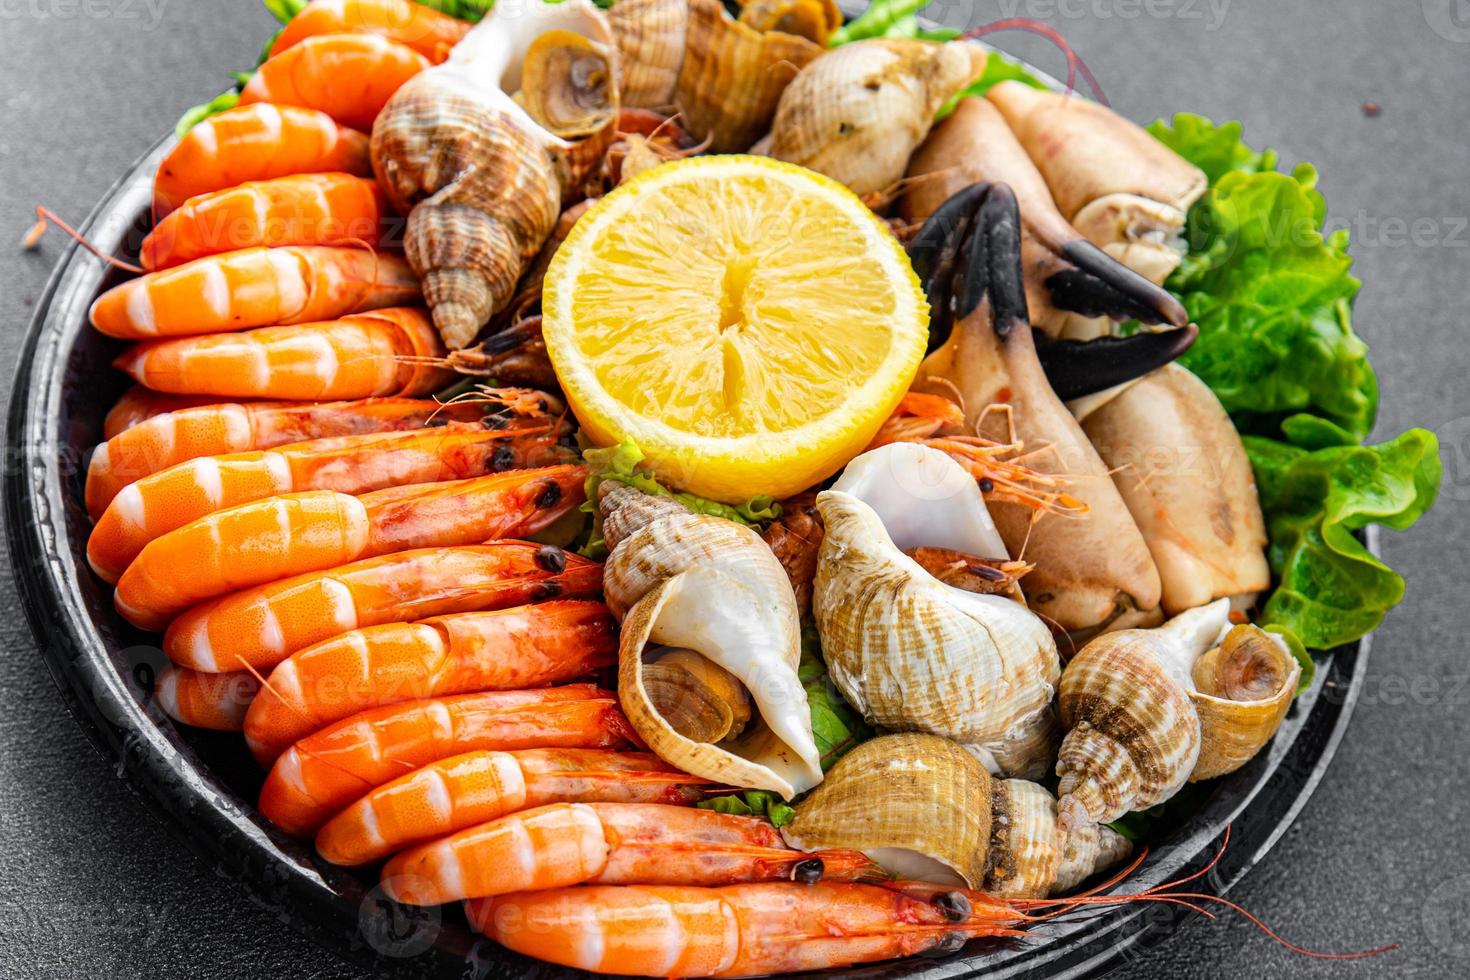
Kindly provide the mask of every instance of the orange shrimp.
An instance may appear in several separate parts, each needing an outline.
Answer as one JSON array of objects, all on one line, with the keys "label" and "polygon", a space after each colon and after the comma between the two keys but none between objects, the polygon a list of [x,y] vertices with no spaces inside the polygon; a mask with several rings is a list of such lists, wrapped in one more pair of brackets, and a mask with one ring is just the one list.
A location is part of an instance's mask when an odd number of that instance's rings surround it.
[{"label": "orange shrimp", "polygon": [[369,133],[378,114],[402,83],[430,66],[429,60],[410,47],[374,34],[341,33],[307,37],[263,62],[240,93],[239,104],[266,102],[316,109],[324,112],[343,125]]},{"label": "orange shrimp", "polygon": [[154,698],[162,710],[173,719],[190,726],[223,731],[241,732],[248,708],[262,685],[257,677],[245,671],[209,674],[169,665],[160,673],[154,689]]},{"label": "orange shrimp", "polygon": [[162,271],[204,257],[256,247],[329,245],[356,242],[377,245],[386,208],[384,197],[374,180],[343,173],[307,173],[251,182],[193,197],[161,220],[141,242],[140,263],[146,271]]},{"label": "orange shrimp", "polygon": [[287,23],[275,40],[269,52],[272,57],[309,37],[345,33],[375,33],[412,48],[435,64],[441,63],[472,25],[423,5],[405,0],[313,0]]},{"label": "orange shrimp", "polygon": [[533,535],[582,503],[586,467],[562,465],[461,480],[384,489],[356,497],[334,491],[309,491],[259,500],[210,514],[148,543],[118,580],[113,603],[126,620],[143,629],[162,629],[178,613],[208,599],[315,570],[329,569],[362,558],[425,547],[442,547]]},{"label": "orange shrimp", "polygon": [[207,396],[183,396],[160,393],[135,384],[124,393],[105,416],[103,426],[103,440],[108,440],[134,426],[156,416],[183,409],[219,403],[219,399]]},{"label": "orange shrimp", "polygon": [[543,687],[574,680],[616,662],[616,625],[602,602],[562,600],[508,609],[456,614],[409,624],[387,624],[350,631],[295,653],[273,669],[245,722],[245,739],[259,761],[266,765],[291,744],[314,731],[364,709],[415,699],[480,691]]},{"label": "orange shrimp", "polygon": [[121,489],[98,520],[87,542],[88,561],[100,577],[113,584],[147,543],[206,515],[244,503],[288,493],[325,489],[354,495],[388,487],[465,478],[552,462],[556,440],[566,428],[550,420],[496,419],[503,426],[493,430],[480,423],[449,423],[440,427],[312,440],[271,450],[199,457],[147,476]]},{"label": "orange shrimp", "polygon": [[418,280],[403,257],[354,247],[292,246],[277,248],[253,248],[201,258],[178,267],[144,275],[111,288],[95,300],[89,313],[92,326],[108,336],[132,340],[214,333],[258,327],[328,320],[354,313],[415,302],[421,297]]},{"label": "orange shrimp", "polygon": [[153,188],[153,217],[158,222],[191,198],[243,184],[297,174],[334,172],[366,177],[373,176],[367,135],[339,125],[329,116],[313,109],[256,103],[230,109],[199,122],[185,134],[159,165]]},{"label": "orange shrimp", "polygon": [[333,321],[253,329],[248,331],[143,342],[121,354],[113,365],[148,388],[177,394],[294,400],[345,399],[392,395],[411,396],[428,394],[450,382],[454,372],[433,366],[445,351],[426,311],[404,307],[350,315]]},{"label": "orange shrimp", "polygon": [[164,651],[177,664],[208,672],[270,668],[296,651],[349,630],[385,623],[412,621],[436,615],[500,608],[561,597],[591,597],[601,590],[602,566],[552,546],[520,541],[502,541],[481,545],[405,552],[362,561],[237,593],[189,610],[171,624],[164,638]]},{"label": "orange shrimp", "polygon": [[382,868],[383,891],[392,899],[409,905],[434,905],[458,900],[583,884],[666,884],[712,886],[796,878],[808,883],[830,876],[834,881],[885,877],[875,864],[859,851],[843,850],[808,852],[787,847],[778,831],[764,818],[731,815],[709,810],[634,803],[557,803],[510,814],[396,855]]},{"label": "orange shrimp", "polygon": [[309,405],[287,402],[219,403],[169,412],[131,426],[96,448],[89,462],[84,494],[87,510],[94,520],[99,518],[122,488],[146,476],[198,457],[268,449],[317,438],[420,428],[437,417],[468,421],[483,416],[484,406],[465,401],[447,406],[434,401],[403,398],[384,398]]},{"label": "orange shrimp", "polygon": [[905,882],[882,885],[836,882],[771,882],[715,887],[639,885],[621,886],[594,885],[515,894],[466,902],[465,910],[474,928],[510,949],[550,962],[605,974],[676,977],[741,977],[843,967],[917,954],[952,952],[976,937],[1021,937],[1025,914],[1006,901],[980,892]]},{"label": "orange shrimp", "polygon": [[259,800],[260,812],[287,833],[302,836],[314,833],[327,820],[375,787],[426,765],[472,750],[509,750],[531,748],[623,748],[639,746],[636,733],[619,708],[616,695],[588,683],[525,691],[489,692],[408,702],[362,712],[297,742],[276,760],[265,780]]},{"label": "orange shrimp", "polygon": [[592,749],[540,749],[509,752],[478,751],[450,757],[377,787],[323,825],[315,838],[318,854],[338,865],[360,865],[381,860],[400,848],[444,836],[520,810],[556,802],[618,802],[690,805],[704,798],[710,781],[680,772],[652,754]]}]

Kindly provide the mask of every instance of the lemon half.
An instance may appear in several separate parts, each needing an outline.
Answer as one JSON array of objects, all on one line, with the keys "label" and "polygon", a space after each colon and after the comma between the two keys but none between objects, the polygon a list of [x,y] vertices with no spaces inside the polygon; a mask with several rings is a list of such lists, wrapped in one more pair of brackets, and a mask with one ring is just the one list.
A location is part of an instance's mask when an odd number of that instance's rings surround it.
[{"label": "lemon half", "polygon": [[543,334],[558,378],[586,434],[601,446],[633,438],[665,484],[723,502],[742,502],[755,495],[790,496],[833,474],[868,443],[907,389],[926,350],[928,313],[923,291],[903,249],[882,221],[847,188],[807,169],[757,156],[721,155],[671,162],[647,171],[609,194],[578,220],[547,270],[543,298]]}]

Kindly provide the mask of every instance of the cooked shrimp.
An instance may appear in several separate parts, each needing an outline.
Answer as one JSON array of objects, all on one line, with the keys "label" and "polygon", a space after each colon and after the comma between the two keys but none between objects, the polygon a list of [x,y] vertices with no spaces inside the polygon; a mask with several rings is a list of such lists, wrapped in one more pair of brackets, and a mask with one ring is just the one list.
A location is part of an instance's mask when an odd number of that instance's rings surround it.
[{"label": "cooked shrimp", "polygon": [[272,448],[317,438],[420,428],[436,417],[468,421],[482,416],[485,407],[467,402],[445,405],[432,401],[402,398],[387,398],[336,402],[314,405],[274,402],[208,404],[155,416],[110,438],[95,450],[89,462],[85,491],[86,510],[97,520],[120,490],[139,479],[185,461],[201,457]]},{"label": "cooked shrimp", "polygon": [[832,882],[739,884],[715,888],[680,886],[586,886],[523,893],[466,902],[466,912],[474,928],[511,949],[546,961],[605,974],[677,977],[741,977],[843,967],[928,952],[954,952],[972,937],[1023,937],[1024,914],[1002,900],[983,893],[907,882],[884,885]]},{"label": "cooked shrimp", "polygon": [[233,108],[199,122],[185,134],[160,164],[154,180],[153,215],[155,222],[164,218],[190,198],[247,183],[298,174],[333,172],[372,177],[368,137],[363,133],[338,125],[330,116],[313,109],[256,103]]},{"label": "cooked shrimp", "polygon": [[536,690],[482,693],[408,702],[362,712],[299,741],[278,757],[264,783],[259,802],[260,812],[288,833],[305,836],[314,832],[328,819],[377,786],[428,764],[472,750],[509,750],[529,748],[625,748],[638,745],[637,735],[619,707],[616,695],[588,683]]},{"label": "cooked shrimp", "polygon": [[346,33],[365,33],[376,34],[412,48],[436,65],[446,59],[449,51],[473,25],[423,5],[405,0],[312,0],[286,24],[270,48],[269,55],[273,57],[308,37]]},{"label": "cooked shrimp", "polygon": [[113,365],[149,388],[179,394],[295,400],[346,399],[391,395],[412,396],[427,394],[446,385],[454,373],[432,365],[445,352],[429,317],[421,309],[402,307],[351,315],[334,321],[262,328],[239,332],[144,342],[121,354]]},{"label": "cooked shrimp", "polygon": [[332,319],[349,314],[415,302],[421,295],[417,278],[403,257],[354,247],[298,246],[277,248],[252,248],[208,257],[122,283],[99,296],[90,309],[91,325],[108,336],[134,340],[203,334]]},{"label": "cooked shrimp", "polygon": [[550,420],[495,419],[503,425],[493,430],[478,422],[447,424],[439,427],[313,440],[268,450],[196,458],[145,477],[124,488],[105,509],[87,541],[88,561],[100,577],[112,584],[150,541],[213,512],[278,495],[316,489],[358,494],[388,487],[460,479],[552,462],[556,440],[566,428]]},{"label": "cooked shrimp", "polygon": [[368,133],[381,109],[404,82],[430,66],[428,60],[413,49],[375,34],[343,33],[308,37],[263,62],[240,93],[240,104],[267,102],[315,109],[325,112],[341,124]]},{"label": "cooked shrimp", "polygon": [[[574,680],[616,661],[616,626],[605,605],[597,602],[563,600],[502,610],[455,614],[414,623],[380,625],[347,632],[296,653],[274,668],[246,721],[244,737],[259,761],[266,765],[289,745],[320,728],[365,709],[414,699],[489,690],[510,690],[543,687]],[[354,678],[351,685],[342,684],[343,677]]]},{"label": "cooked shrimp", "polygon": [[538,749],[509,752],[476,751],[444,759],[374,789],[323,825],[316,837],[317,852],[334,864],[357,865],[375,862],[406,846],[440,837],[513,812],[557,802],[616,802],[690,805],[704,798],[709,781],[677,771],[652,754],[592,749]]},{"label": "cooked shrimp", "polygon": [[254,247],[303,246],[378,242],[386,206],[375,180],[342,173],[305,173],[255,181],[193,197],[160,221],[141,243],[140,263],[148,272],[172,268],[200,258]]},{"label": "cooked shrimp", "polygon": [[175,663],[205,671],[270,668],[296,651],[349,630],[383,623],[412,621],[436,615],[500,608],[561,597],[591,597],[601,590],[602,566],[552,546],[520,541],[502,541],[481,545],[405,552],[357,562],[324,572],[317,572],[237,593],[189,610],[173,622],[164,638],[164,650]]},{"label": "cooked shrimp", "polygon": [[145,629],[162,629],[178,613],[205,600],[312,571],[329,569],[362,558],[425,547],[448,547],[495,539],[525,537],[542,530],[582,502],[585,466],[562,465],[463,480],[384,489],[356,497],[332,491],[310,491],[254,501],[208,515],[148,543],[120,577],[114,595],[114,606],[130,623]]},{"label": "cooked shrimp", "polygon": [[846,850],[807,852],[787,847],[778,831],[764,818],[731,815],[709,810],[634,803],[557,803],[505,816],[406,851],[389,860],[382,870],[382,886],[388,897],[408,905],[435,905],[463,899],[583,884],[667,884],[713,886],[797,877],[808,884],[828,876],[836,881],[884,877],[880,869],[861,852]]},{"label": "cooked shrimp", "polygon": [[159,415],[194,407],[217,404],[219,399],[208,396],[182,396],[156,392],[135,383],[124,393],[105,416],[103,426],[103,440],[108,440],[133,426]]},{"label": "cooked shrimp", "polygon": [[241,731],[248,708],[261,686],[257,677],[245,671],[209,674],[169,665],[158,676],[153,697],[165,713],[175,720],[190,726],[225,731]]}]

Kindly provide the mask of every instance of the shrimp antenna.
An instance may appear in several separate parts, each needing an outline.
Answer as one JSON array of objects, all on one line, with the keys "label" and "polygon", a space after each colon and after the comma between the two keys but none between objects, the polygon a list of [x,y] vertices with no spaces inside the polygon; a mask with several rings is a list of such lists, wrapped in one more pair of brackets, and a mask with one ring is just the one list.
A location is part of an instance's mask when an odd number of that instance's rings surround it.
[{"label": "shrimp antenna", "polygon": [[105,254],[80,233],[45,206],[37,205],[36,209],[37,221],[22,238],[22,247],[27,250],[37,249],[49,224],[54,224],[79,244],[105,263],[119,270],[135,274],[142,274],[148,271],[141,267]]},{"label": "shrimp antenna", "polygon": [[959,39],[976,39],[992,33],[1017,30],[1036,34],[1051,42],[1062,51],[1067,61],[1068,72],[1067,81],[1067,92],[1076,92],[1076,77],[1080,73],[1092,90],[1097,101],[1105,106],[1111,106],[1091,71],[1062,35],[1046,24],[1034,19],[1014,17],[1004,19],[979,27],[960,35]]}]

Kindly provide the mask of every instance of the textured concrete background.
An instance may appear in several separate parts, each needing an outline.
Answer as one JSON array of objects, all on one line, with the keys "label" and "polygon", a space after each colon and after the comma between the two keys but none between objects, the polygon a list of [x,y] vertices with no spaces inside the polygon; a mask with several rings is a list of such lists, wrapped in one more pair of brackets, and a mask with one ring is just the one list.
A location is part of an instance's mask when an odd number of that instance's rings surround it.
[{"label": "textured concrete background", "polygon": [[[1380,438],[1417,423],[1437,430],[1446,445],[1446,489],[1436,510],[1408,535],[1385,534],[1384,556],[1408,578],[1408,598],[1378,633],[1365,697],[1332,768],[1298,822],[1233,896],[1297,943],[1319,950],[1350,950],[1399,941],[1403,951],[1359,965],[1300,958],[1275,946],[1236,917],[1193,925],[1154,944],[1120,972],[1134,977],[1446,977],[1470,975],[1470,807],[1465,644],[1470,612],[1464,597],[1470,491],[1470,359],[1464,347],[1470,244],[1466,133],[1470,133],[1470,4],[1463,0],[937,0],[935,7],[949,24],[980,24],[1015,15],[1043,19],[1061,30],[1095,71],[1115,107],[1139,121],[1183,109],[1246,120],[1248,138],[1319,165],[1334,224],[1350,226],[1363,290],[1357,306],[1357,329],[1372,346],[1383,389]],[[246,902],[156,826],[73,725],[37,658],[8,576],[0,577],[0,637],[8,662],[0,681],[0,973],[16,980],[80,976],[336,977],[353,971]],[[39,202],[79,220],[123,168],[172,125],[182,109],[225,88],[228,70],[251,65],[273,22],[252,0],[0,0],[0,349],[14,353],[62,240],[54,235],[37,255],[15,246]],[[1061,57],[1029,36],[1004,35],[999,44],[1056,71]]]}]

